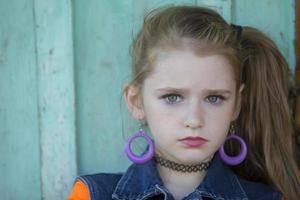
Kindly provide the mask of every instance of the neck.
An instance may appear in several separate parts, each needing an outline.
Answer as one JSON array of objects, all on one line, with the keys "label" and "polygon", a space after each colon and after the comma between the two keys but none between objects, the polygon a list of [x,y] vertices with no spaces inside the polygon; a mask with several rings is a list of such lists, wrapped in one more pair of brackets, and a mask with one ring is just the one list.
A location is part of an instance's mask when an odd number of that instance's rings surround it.
[{"label": "neck", "polygon": [[157,168],[164,185],[174,197],[176,199],[181,199],[193,192],[202,181],[208,171],[205,170],[193,172],[188,172],[188,173],[180,171],[173,170],[169,168],[167,168],[157,163]]}]

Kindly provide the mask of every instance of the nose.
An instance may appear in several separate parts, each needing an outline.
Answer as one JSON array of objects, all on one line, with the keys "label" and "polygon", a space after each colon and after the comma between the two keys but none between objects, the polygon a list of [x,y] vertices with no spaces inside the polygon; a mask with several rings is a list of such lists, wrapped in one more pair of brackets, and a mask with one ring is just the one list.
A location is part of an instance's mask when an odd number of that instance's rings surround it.
[{"label": "nose", "polygon": [[194,102],[196,103],[191,103],[188,109],[187,108],[187,113],[184,122],[184,126],[188,128],[196,129],[201,127],[203,126],[205,121],[204,119],[205,115],[205,111],[204,110],[201,106],[200,103],[198,103]]}]

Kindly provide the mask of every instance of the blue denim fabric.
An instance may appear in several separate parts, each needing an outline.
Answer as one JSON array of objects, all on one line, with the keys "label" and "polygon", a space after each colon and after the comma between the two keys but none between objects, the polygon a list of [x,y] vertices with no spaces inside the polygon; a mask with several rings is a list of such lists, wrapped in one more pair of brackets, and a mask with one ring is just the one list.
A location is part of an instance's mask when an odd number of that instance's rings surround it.
[{"label": "blue denim fabric", "polygon": [[[106,200],[110,199],[121,200],[174,200],[173,196],[168,191],[164,186],[156,168],[154,160],[153,160],[143,164],[132,164],[124,174],[107,174],[103,173],[99,174],[81,176],[77,178],[83,182],[88,186],[92,200]],[[220,159],[216,154],[212,164],[202,182],[194,191],[182,200],[203,200],[207,199],[220,200],[278,200],[282,198],[281,194],[272,190],[269,186],[259,183],[246,181],[237,177],[228,167],[224,165]]]}]

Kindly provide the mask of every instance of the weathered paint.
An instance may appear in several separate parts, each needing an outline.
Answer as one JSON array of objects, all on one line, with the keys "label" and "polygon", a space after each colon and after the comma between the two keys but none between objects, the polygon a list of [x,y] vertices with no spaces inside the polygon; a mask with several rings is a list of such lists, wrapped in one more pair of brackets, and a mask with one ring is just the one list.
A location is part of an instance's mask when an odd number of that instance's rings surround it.
[{"label": "weathered paint", "polygon": [[66,192],[70,190],[72,183],[70,180],[74,179],[77,171],[76,162],[75,137],[75,106],[73,60],[72,18],[72,13],[71,0],[60,0],[46,1],[34,0],[34,9],[36,28],[36,41],[38,100],[39,118],[40,140],[40,151],[41,183],[42,199],[48,200],[59,199],[67,199]]},{"label": "weathered paint", "polygon": [[[252,25],[259,28],[273,38],[284,54],[293,68],[294,64],[294,15],[293,0],[282,1],[278,0],[251,0],[128,0],[124,1],[114,0],[91,0],[87,1],[75,0],[59,0],[45,1],[33,0],[23,1],[11,0],[9,4],[0,0],[0,136],[2,143],[0,147],[0,174],[2,178],[0,182],[1,199],[66,199],[77,169],[79,173],[107,172],[123,171],[130,164],[123,153],[123,147],[127,137],[137,130],[137,124],[130,116],[121,98],[122,87],[130,78],[130,60],[128,51],[131,41],[141,25],[143,16],[150,10],[162,5],[178,4],[207,5],[221,13],[228,22],[244,25]],[[78,158],[78,163],[76,163],[76,153]]]},{"label": "weathered paint", "polygon": [[40,185],[39,146],[38,118],[37,101],[35,57],[34,38],[34,20],[32,10],[32,1],[19,1],[0,1],[0,138],[1,142],[0,147],[0,199],[6,200],[29,199],[41,199]]},{"label": "weathered paint", "polygon": [[202,6],[206,6],[219,12],[224,18],[228,23],[230,23],[232,19],[232,14],[231,10],[232,6],[232,0],[198,0],[196,1],[197,5]]},{"label": "weathered paint", "polygon": [[291,69],[294,70],[295,66],[295,50],[294,45],[295,31],[294,27],[295,23],[294,0],[266,0],[262,1],[256,0],[252,1],[246,0],[232,0],[234,1],[232,9],[233,17],[233,23],[240,24],[244,26],[253,26],[261,30],[274,40],[277,45],[287,60]]}]

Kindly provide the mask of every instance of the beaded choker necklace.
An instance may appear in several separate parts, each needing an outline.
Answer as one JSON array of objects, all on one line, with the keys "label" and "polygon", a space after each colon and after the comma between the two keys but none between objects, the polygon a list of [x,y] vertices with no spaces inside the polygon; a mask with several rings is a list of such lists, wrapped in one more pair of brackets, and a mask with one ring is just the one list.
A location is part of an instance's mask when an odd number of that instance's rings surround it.
[{"label": "beaded choker necklace", "polygon": [[207,170],[211,165],[211,161],[205,162],[195,165],[186,165],[177,163],[163,158],[156,154],[154,157],[154,161],[164,167],[177,171],[184,172],[184,173],[197,172]]}]

